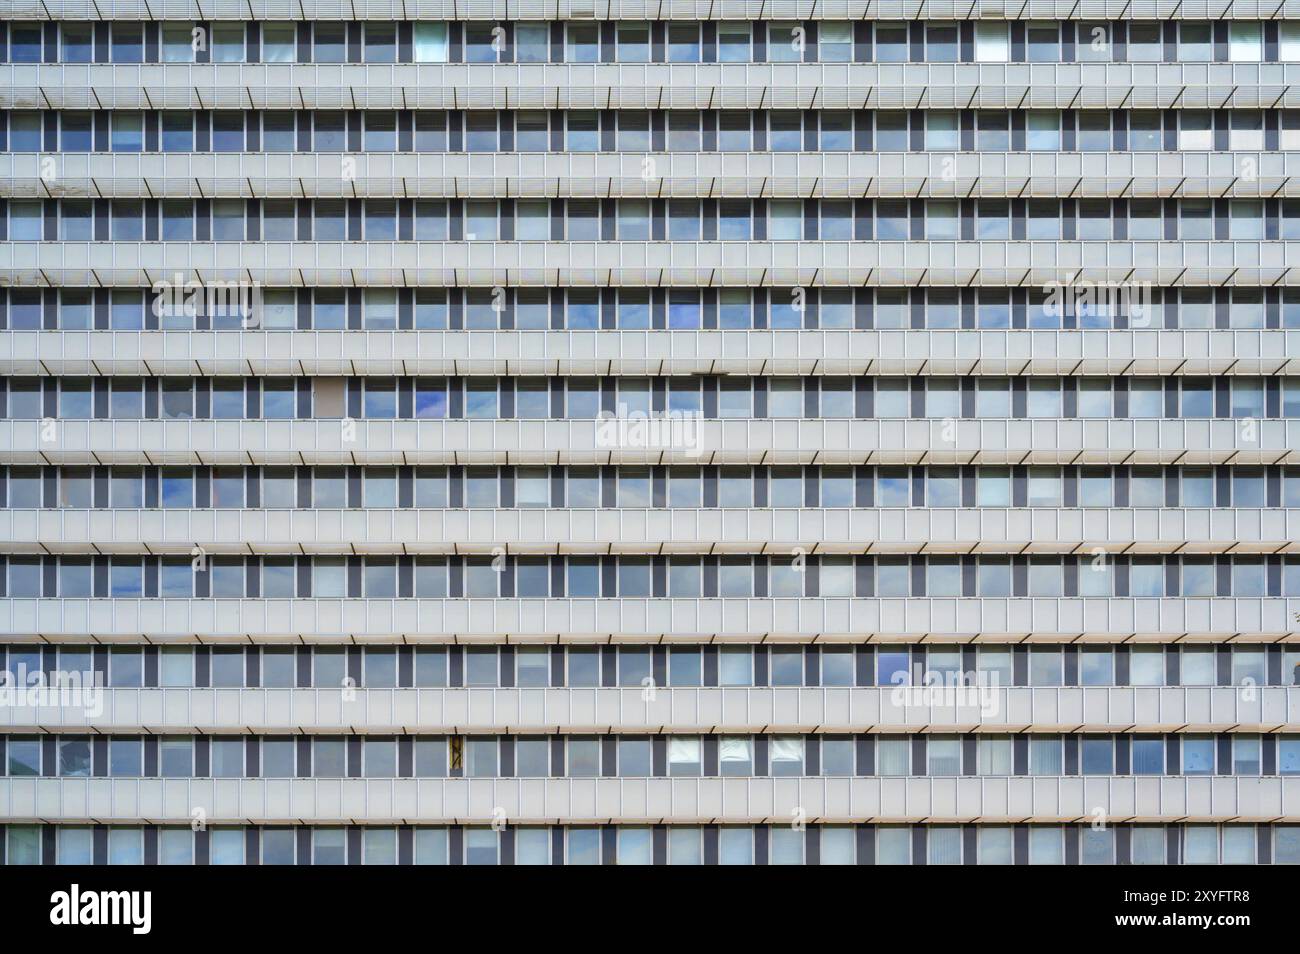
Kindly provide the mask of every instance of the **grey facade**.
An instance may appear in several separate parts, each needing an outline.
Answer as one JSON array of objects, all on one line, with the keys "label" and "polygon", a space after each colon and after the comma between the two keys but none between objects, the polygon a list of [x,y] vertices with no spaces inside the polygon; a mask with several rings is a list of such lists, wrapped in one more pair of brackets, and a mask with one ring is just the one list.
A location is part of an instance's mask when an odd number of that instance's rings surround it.
[{"label": "grey facade", "polygon": [[1060,2],[1001,4],[519,2],[54,2],[8,5],[0,30],[0,665],[0,858],[9,864],[1279,864],[1300,862],[1300,293],[1292,285],[1300,221],[1300,5]]}]

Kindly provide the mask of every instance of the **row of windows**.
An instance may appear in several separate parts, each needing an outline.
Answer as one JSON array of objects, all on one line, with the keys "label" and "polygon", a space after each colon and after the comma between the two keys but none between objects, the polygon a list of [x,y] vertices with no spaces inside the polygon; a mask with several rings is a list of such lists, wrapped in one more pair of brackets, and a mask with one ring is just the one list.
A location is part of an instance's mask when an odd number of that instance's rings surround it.
[{"label": "row of windows", "polygon": [[1097,687],[1120,686],[1237,686],[1300,685],[1300,650],[1291,646],[1161,645],[1005,646],[908,645],[810,646],[772,644],[757,646],[592,646],[310,647],[115,647],[111,648],[0,646],[0,657],[10,685],[23,687],[95,682],[113,688],[478,688],[817,687],[972,686]]},{"label": "row of windows", "polygon": [[8,777],[121,778],[384,778],[909,777],[1231,776],[1246,777],[1300,775],[1300,737],[1247,734],[1199,735],[966,735],[921,734],[909,736],[675,735],[382,737],[238,736],[169,737],[0,736]]},{"label": "row of windows", "polygon": [[644,467],[639,466],[465,467],[189,467],[43,467],[14,465],[0,468],[0,507],[12,509],[73,508],[255,509],[458,508],[512,509],[717,508],[1098,507],[1300,508],[1300,468],[1237,466],[924,466],[770,466]]},{"label": "row of windows", "polygon": [[189,827],[47,826],[9,824],[2,829],[6,864],[323,865],[352,864],[578,865],[929,864],[1046,864],[1300,864],[1300,825],[1252,825],[976,825],[640,826],[366,827],[210,827],[194,833]]},{"label": "row of windows", "polygon": [[917,418],[946,419],[1121,419],[1300,418],[1300,377],[1030,377],[850,376],[768,377],[683,375],[664,377],[467,377],[463,378],[325,377],[26,377],[0,378],[0,419],[121,420],[470,419],[583,420],[675,415],[709,419]]},{"label": "row of windows", "polygon": [[503,555],[492,557],[254,557],[232,556],[194,557],[0,557],[0,598],[368,598],[373,599],[444,598],[849,598],[1270,597],[1300,597],[1300,557],[1196,556],[1111,557],[1099,552],[1097,556],[823,556],[541,557]]},{"label": "row of windows", "polygon": [[887,329],[1099,329],[1122,328],[1183,329],[1300,329],[1300,289],[1235,287],[1158,288],[1123,284],[1034,288],[949,287],[669,288],[611,287],[331,288],[175,287],[169,284],[156,289],[9,288],[0,290],[0,329],[23,330],[250,330],[600,330]]},{"label": "row of windows", "polygon": [[[568,241],[1043,241],[1282,240],[1300,239],[1300,200],[1212,199],[663,199],[616,199],[319,199],[7,200],[7,238],[11,241]],[[1035,289],[1041,303],[1049,292]]]},{"label": "row of windows", "polygon": [[8,60],[15,63],[493,63],[616,63],[969,62],[1271,62],[1300,60],[1300,23],[1288,21],[1119,21],[1115,22],[1003,21],[702,21],[506,22],[502,21],[202,22],[169,20],[164,22],[9,23]]},{"label": "row of windows", "polygon": [[199,111],[61,110],[0,112],[0,148],[16,153],[155,152],[174,153],[379,153],[802,152],[1122,152],[1295,149],[1300,143],[1300,111],[1287,109],[1199,109],[859,110],[531,110],[364,110],[233,110]]}]

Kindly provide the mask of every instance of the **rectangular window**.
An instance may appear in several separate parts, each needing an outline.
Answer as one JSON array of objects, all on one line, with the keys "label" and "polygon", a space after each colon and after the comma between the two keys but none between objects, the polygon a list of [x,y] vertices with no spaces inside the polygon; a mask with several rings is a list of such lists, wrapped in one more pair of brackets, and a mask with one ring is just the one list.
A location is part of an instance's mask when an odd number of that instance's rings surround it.
[{"label": "rectangular window", "polygon": [[[1001,22],[975,22],[975,62],[996,62],[1005,63],[1010,61],[1010,48],[1009,25]],[[933,56],[927,58],[933,60]]]}]

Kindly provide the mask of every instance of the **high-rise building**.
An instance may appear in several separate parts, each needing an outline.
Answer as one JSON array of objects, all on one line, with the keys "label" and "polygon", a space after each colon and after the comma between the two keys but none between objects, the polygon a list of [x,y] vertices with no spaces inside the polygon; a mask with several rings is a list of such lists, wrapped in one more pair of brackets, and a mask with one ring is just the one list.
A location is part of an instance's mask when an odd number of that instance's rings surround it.
[{"label": "high-rise building", "polygon": [[1300,859],[1300,259],[1300,6],[1289,2],[768,0],[12,0],[0,23],[0,662],[0,856],[6,864],[1278,864]]}]

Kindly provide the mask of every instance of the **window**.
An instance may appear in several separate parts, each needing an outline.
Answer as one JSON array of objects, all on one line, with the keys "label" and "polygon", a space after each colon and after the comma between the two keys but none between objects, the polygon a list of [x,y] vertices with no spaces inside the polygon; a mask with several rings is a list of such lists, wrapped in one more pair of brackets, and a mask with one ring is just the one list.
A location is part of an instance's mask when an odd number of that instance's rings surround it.
[{"label": "window", "polygon": [[1030,647],[1028,663],[1029,684],[1035,686],[1059,686],[1063,684],[1062,667],[1063,663],[1061,651],[1055,648],[1035,647]]},{"label": "window", "polygon": [[1300,739],[1295,736],[1280,736],[1278,740],[1278,770],[1280,775],[1300,775]]},{"label": "window", "polygon": [[[37,113],[11,113],[9,133],[9,152],[42,152],[43,142],[41,115]],[[65,141],[63,150],[72,151]]]},{"label": "window", "polygon": [[418,22],[413,25],[413,60],[417,63],[447,63],[448,53],[447,25],[443,23]]},{"label": "window", "polygon": [[520,778],[535,777],[547,777],[550,773],[550,741],[546,738],[519,737],[515,741],[515,774]]},{"label": "window", "polygon": [[875,26],[875,61],[879,63],[903,63],[909,61],[908,24],[902,23],[878,22]]},{"label": "window", "polygon": [[143,28],[141,23],[117,21],[111,24],[111,63],[141,63],[143,59]]},{"label": "window", "polygon": [[1028,741],[1029,771],[1030,776],[1050,776],[1061,775],[1063,771],[1062,756],[1062,742],[1059,736],[1031,736]]},{"label": "window", "polygon": [[61,826],[56,829],[56,863],[62,865],[91,865],[93,861],[93,829],[88,826]]},{"label": "window", "polygon": [[806,843],[805,830],[787,826],[773,826],[770,831],[769,864],[776,865],[804,865],[804,851]]},{"label": "window", "polygon": [[[195,25],[191,22],[164,22],[161,26],[161,60],[165,63],[178,63],[195,62],[195,41],[194,37]],[[66,45],[67,28],[65,25],[65,51]]]},{"label": "window", "polygon": [[[40,775],[42,763],[41,757],[42,749],[40,738],[34,737],[10,736],[6,749],[6,773],[11,777],[35,777]],[[11,671],[17,671],[18,667],[13,665],[11,653]]]},{"label": "window", "polygon": [[566,774],[571,777],[599,777],[601,773],[600,741],[592,737],[572,736],[566,740],[567,769]]},{"label": "window", "polygon": [[10,25],[9,48],[9,61],[15,63],[39,63],[42,59],[42,40],[41,29],[38,24],[23,23],[15,22]]},{"label": "window", "polygon": [[1108,112],[1097,110],[1089,110],[1078,113],[1077,118],[1078,123],[1076,141],[1078,150],[1084,152],[1109,152],[1112,146],[1110,116]]},{"label": "window", "polygon": [[465,829],[464,836],[465,865],[497,865],[499,860],[499,833],[491,828],[483,827],[471,827]]},{"label": "window", "polygon": [[645,63],[649,61],[649,44],[650,28],[648,23],[618,21],[616,32],[616,62]]},{"label": "window", "polygon": [[980,825],[977,830],[977,843],[978,863],[982,865],[1009,865],[1013,863],[1013,847],[1014,841],[1012,828],[1004,826],[992,826]]},{"label": "window", "polygon": [[1167,863],[1167,833],[1165,827],[1138,825],[1131,829],[1131,863],[1137,865],[1162,865]]},{"label": "window", "polygon": [[187,778],[193,776],[193,742],[189,737],[170,738],[164,737],[159,740],[159,771],[162,778]]},{"label": "window", "polygon": [[193,833],[187,828],[163,828],[159,830],[158,853],[159,864],[168,865],[189,865],[194,863],[194,840]]},{"label": "window", "polygon": [[[1136,646],[1130,651],[1130,684],[1141,686],[1160,686],[1165,684],[1165,672],[1164,649],[1159,646]],[[1133,573],[1131,569],[1130,580],[1132,586]]]},{"label": "window", "polygon": [[1261,771],[1261,740],[1258,735],[1240,734],[1231,736],[1232,744],[1233,774],[1239,776],[1258,776]]},{"label": "window", "polygon": [[[209,770],[212,778],[242,778],[245,774],[245,757],[246,751],[245,740],[241,738],[213,738],[209,744]],[[313,763],[314,773],[318,776],[329,777],[328,765]]]},{"label": "window", "polygon": [[668,864],[673,865],[698,865],[703,864],[702,833],[700,828],[693,826],[673,826],[668,829]]},{"label": "window", "polygon": [[1005,22],[975,22],[975,62],[1010,62],[1009,26]]},{"label": "window", "polygon": [[912,831],[909,825],[879,825],[876,830],[876,863],[882,865],[906,865],[911,863],[912,841]]},{"label": "window", "polygon": [[800,776],[804,775],[804,743],[802,737],[773,736],[769,740],[769,774],[775,777]]},{"label": "window", "polygon": [[850,737],[823,736],[821,740],[821,775],[829,777],[852,777],[855,773],[856,757],[856,742]]},{"label": "window", "polygon": [[1165,752],[1164,739],[1160,737],[1152,737],[1134,736],[1131,741],[1131,774],[1136,775],[1163,775],[1165,771]]},{"label": "window", "polygon": [[651,742],[649,738],[627,737],[620,737],[617,742],[617,759],[618,773],[620,777],[649,777],[652,773]]},{"label": "window", "polygon": [[1255,864],[1257,840],[1255,825],[1233,825],[1220,828],[1222,864]]},{"label": "window", "polygon": [[217,865],[244,865],[246,843],[245,830],[241,828],[213,828],[210,835],[210,864]]},{"label": "window", "polygon": [[1029,830],[1029,864],[1034,865],[1057,865],[1064,864],[1064,842],[1062,829],[1057,826],[1031,826]]},{"label": "window", "polygon": [[[697,112],[669,111],[667,121],[667,149],[672,152],[692,152],[699,151],[701,146],[700,121]],[[726,125],[720,121],[720,148],[727,149],[725,137],[721,134]],[[728,114],[723,114],[723,119]]]},{"label": "window", "polygon": [[[1057,111],[1029,110],[1026,116],[1026,148],[1030,151],[1056,151],[1061,148],[1060,115]],[[1055,238],[1057,236],[1028,235],[1030,239],[1045,237]],[[1046,205],[1053,208],[1056,203],[1048,201]]]},{"label": "window", "polygon": [[[1229,200],[1229,238],[1235,240],[1260,240],[1264,238],[1263,200],[1235,200]],[[1231,148],[1256,148],[1232,146]]]},{"label": "window", "polygon": [[312,828],[312,865],[340,865],[345,864],[347,859],[346,834],[345,829],[339,828]]},{"label": "window", "polygon": [[751,827],[727,826],[719,829],[719,865],[753,865],[753,833]]},{"label": "window", "polygon": [[1263,115],[1256,111],[1237,110],[1230,113],[1229,136],[1229,148],[1235,150],[1261,150],[1264,146],[1264,124]]},{"label": "window", "polygon": [[961,775],[961,757],[960,740],[955,736],[932,735],[927,738],[926,751],[926,775],[934,777],[953,777]]},{"label": "window", "polygon": [[1230,62],[1260,62],[1263,58],[1263,29],[1260,21],[1230,21],[1229,26],[1229,43],[1228,58]]},{"label": "window", "polygon": [[10,200],[9,205],[9,239],[13,241],[39,241],[43,238],[42,215],[42,205],[41,201],[21,200]]},{"label": "window", "polygon": [[464,771],[467,778],[493,778],[498,776],[499,752],[499,743],[495,737],[482,738],[474,737],[466,737],[463,746]]},{"label": "window", "polygon": [[876,740],[876,775],[883,777],[897,777],[911,775],[911,740],[907,738],[886,737],[882,736]]},{"label": "window", "polygon": [[1209,62],[1213,60],[1212,24],[1184,21],[1178,24],[1178,59],[1183,62]]},{"label": "window", "polygon": [[1049,22],[1030,22],[1026,27],[1027,49],[1027,58],[1029,62],[1058,62],[1060,58],[1060,23],[1047,21]]},{"label": "window", "polygon": [[617,863],[621,865],[649,865],[653,863],[652,852],[652,831],[649,827],[639,826],[620,826],[617,830],[616,853]]},{"label": "window", "polygon": [[[361,770],[364,778],[391,778],[397,775],[397,742],[390,738],[367,738],[362,741],[361,751],[362,761]],[[495,740],[466,739],[465,751],[467,777],[495,776]]]},{"label": "window", "polygon": [[[93,26],[89,23],[62,23],[61,28],[61,50],[60,61],[64,63],[90,63],[93,59]],[[188,45],[188,28],[186,32]]]},{"label": "window", "polygon": [[1087,686],[1108,686],[1114,684],[1114,652],[1108,648],[1102,647],[1083,647],[1080,656],[1080,684]]},{"label": "window", "polygon": [[722,776],[748,777],[753,775],[753,740],[748,737],[734,737],[724,736],[719,739],[719,769]]},{"label": "window", "polygon": [[618,682],[620,686],[631,687],[647,686],[653,684],[653,678],[651,674],[651,651],[647,648],[623,647],[618,650]]},{"label": "window", "polygon": [[957,865],[962,863],[962,827],[951,825],[930,825],[927,831],[927,846],[928,854],[927,863],[931,865]]},{"label": "window", "polygon": [[[1180,681],[1183,686],[1210,686],[1217,685],[1217,663],[1215,647],[1209,646],[1184,646],[1180,652]],[[1209,561],[1205,561],[1205,569],[1210,569]],[[1186,563],[1184,569],[1184,578],[1187,573]],[[1184,585],[1184,593],[1187,592],[1185,578]]]},{"label": "window", "polygon": [[825,111],[820,115],[820,152],[836,151],[841,152],[851,151],[853,147],[853,121],[851,112]]},{"label": "window", "polygon": [[294,23],[263,23],[262,28],[260,58],[263,63],[291,63],[297,61],[296,40],[296,27]]},{"label": "window", "polygon": [[293,778],[296,773],[296,740],[288,738],[264,737],[261,741],[261,759],[259,767],[261,778]]},{"label": "window", "polygon": [[1195,150],[1206,151],[1213,149],[1213,138],[1212,117],[1209,112],[1192,110],[1179,112],[1179,132],[1178,145],[1180,150],[1185,151]]},{"label": "window", "polygon": [[219,688],[242,688],[245,684],[245,656],[243,648],[216,647],[209,653],[210,685]]},{"label": "window", "polygon": [[769,62],[798,62],[804,59],[805,41],[805,29],[802,24],[787,22],[773,22],[768,25],[768,45],[767,58]]},{"label": "window", "polygon": [[1182,772],[1186,775],[1211,775],[1215,773],[1216,758],[1215,740],[1210,736],[1187,735],[1182,738]]},{"label": "window", "polygon": [[88,738],[60,736],[57,742],[59,754],[59,776],[64,777],[73,777],[73,779],[89,779],[91,766],[90,743]]},{"label": "window", "polygon": [[[718,61],[725,63],[749,62],[751,58],[751,25],[747,22],[721,22],[717,26]],[[670,62],[694,62],[698,60],[698,27],[694,24],[669,24]],[[677,59],[673,55],[673,47],[677,48]],[[673,31],[674,26],[678,28],[676,38]]]},{"label": "window", "polygon": [[[564,114],[567,128],[566,149],[571,152],[599,152],[599,126],[597,113],[591,111],[569,110]],[[570,199],[565,205],[572,207],[575,203]],[[581,205],[594,207],[594,203],[582,203]],[[599,236],[582,236],[594,238]]]},{"label": "window", "polygon": [[1110,775],[1114,773],[1114,743],[1110,737],[1099,737],[1085,736],[1080,739],[1080,770],[1082,775]]},{"label": "window", "polygon": [[815,832],[820,841],[820,864],[825,865],[851,865],[856,863],[856,832],[851,826],[823,825]]},{"label": "window", "polygon": [[[313,776],[319,778],[341,778],[346,776],[346,741],[340,738],[317,738],[312,740],[311,766]],[[317,680],[316,685],[321,688],[328,685]],[[421,764],[418,762],[420,751],[417,747],[417,767]]]},{"label": "window", "polygon": [[1129,62],[1159,62],[1163,60],[1163,48],[1160,24],[1148,22],[1129,22],[1128,27],[1128,44],[1127,57]]}]

